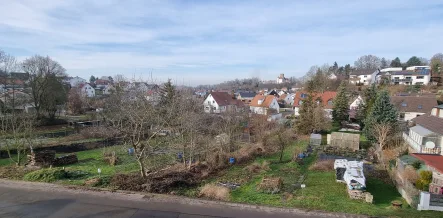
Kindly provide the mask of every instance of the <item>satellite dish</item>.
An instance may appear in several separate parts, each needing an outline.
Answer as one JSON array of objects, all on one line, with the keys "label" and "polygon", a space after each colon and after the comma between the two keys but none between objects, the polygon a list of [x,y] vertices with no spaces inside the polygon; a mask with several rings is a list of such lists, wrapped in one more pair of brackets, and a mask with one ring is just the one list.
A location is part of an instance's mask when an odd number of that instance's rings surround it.
[{"label": "satellite dish", "polygon": [[431,149],[435,148],[435,143],[431,141],[429,141],[425,143],[425,147]]}]

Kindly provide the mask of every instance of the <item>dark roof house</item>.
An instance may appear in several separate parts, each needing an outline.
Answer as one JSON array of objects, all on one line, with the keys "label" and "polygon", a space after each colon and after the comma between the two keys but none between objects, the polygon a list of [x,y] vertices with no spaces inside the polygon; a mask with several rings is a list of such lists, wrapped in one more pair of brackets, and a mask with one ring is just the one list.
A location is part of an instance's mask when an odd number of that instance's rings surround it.
[{"label": "dark roof house", "polygon": [[435,95],[428,95],[424,96],[392,96],[391,99],[391,103],[396,107],[399,112],[412,112],[423,113],[427,113],[431,112],[432,108],[436,106],[437,106],[437,101],[435,97]]}]

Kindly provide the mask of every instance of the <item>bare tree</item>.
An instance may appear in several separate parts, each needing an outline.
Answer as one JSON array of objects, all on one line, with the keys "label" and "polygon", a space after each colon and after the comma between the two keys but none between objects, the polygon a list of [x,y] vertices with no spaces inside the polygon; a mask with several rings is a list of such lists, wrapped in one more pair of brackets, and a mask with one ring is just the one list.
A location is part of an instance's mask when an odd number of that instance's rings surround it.
[{"label": "bare tree", "polygon": [[164,159],[156,159],[167,150],[167,144],[159,137],[159,133],[165,130],[166,124],[167,124],[165,118],[161,113],[161,107],[156,107],[151,101],[147,100],[145,93],[133,91],[129,93],[120,93],[112,96],[113,99],[106,105],[104,116],[106,120],[113,128],[117,129],[124,142],[124,144],[134,149],[135,156],[139,166],[141,176],[145,178],[150,170],[149,168],[154,165],[147,165],[151,160],[160,161]]},{"label": "bare tree", "polygon": [[386,123],[376,123],[378,124],[374,124],[372,131],[373,131],[373,135],[374,135],[377,141],[376,148],[376,155],[378,156],[379,160],[382,160],[382,154],[383,150],[387,144],[388,138],[392,133],[393,129],[391,125]]},{"label": "bare tree", "polygon": [[361,70],[375,70],[381,67],[381,60],[379,57],[372,55],[364,55],[360,57],[359,57],[357,61],[355,61],[354,66],[356,69]]},{"label": "bare tree", "polygon": [[71,88],[70,92],[69,90],[68,101],[68,111],[73,114],[80,114],[83,112],[83,108],[85,103],[85,100],[81,93],[79,89],[75,88]]},{"label": "bare tree", "polygon": [[286,129],[285,127],[281,126],[275,132],[275,134],[278,140],[278,149],[280,154],[279,161],[282,162],[285,149],[295,140],[294,134],[291,129]]},{"label": "bare tree", "polygon": [[[0,116],[0,132],[3,137],[0,143],[0,147],[2,147],[6,150],[11,161],[15,163],[18,167],[22,163],[22,159],[26,157],[26,153],[30,151],[32,152],[35,146],[35,120],[33,116],[29,114],[17,114],[17,116],[10,115]],[[15,158],[12,154],[13,152],[17,153],[16,154]]]},{"label": "bare tree", "polygon": [[54,94],[61,93],[59,92],[65,90],[60,90],[61,86],[61,80],[66,76],[64,68],[57,62],[53,60],[49,57],[45,57],[37,55],[32,57],[25,60],[22,65],[25,72],[29,74],[29,83],[32,90],[33,103],[37,113],[37,117],[41,116],[42,109],[47,109],[52,110],[53,107],[48,106],[58,100],[53,97],[60,97]]}]

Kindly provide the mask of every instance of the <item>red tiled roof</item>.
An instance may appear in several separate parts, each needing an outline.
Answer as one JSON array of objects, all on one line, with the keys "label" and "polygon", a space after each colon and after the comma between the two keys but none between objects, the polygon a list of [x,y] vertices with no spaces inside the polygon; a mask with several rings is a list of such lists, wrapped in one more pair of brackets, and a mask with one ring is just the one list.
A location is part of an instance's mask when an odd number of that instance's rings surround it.
[{"label": "red tiled roof", "polygon": [[427,165],[432,167],[439,171],[441,173],[443,173],[443,156],[439,155],[431,154],[424,154],[414,153],[410,155],[423,161]]},{"label": "red tiled roof", "polygon": [[108,85],[110,82],[107,80],[103,80],[99,79],[95,81],[95,84],[98,85]]},{"label": "red tiled roof", "polygon": [[[264,95],[256,95],[252,101],[251,100],[250,106],[257,107],[264,107],[268,108],[272,105],[271,104],[276,97],[272,95],[262,96]],[[258,102],[259,100],[263,100],[263,101],[260,105]]]},{"label": "red tiled roof", "polygon": [[[337,93],[338,92],[327,91],[325,91],[327,92],[314,94],[315,95],[314,100],[320,98],[325,109],[332,109],[333,105],[329,105],[327,101],[332,100],[336,97]],[[305,99],[300,97],[303,94],[307,95],[309,93],[303,92],[296,92],[296,94],[294,98],[294,107],[299,107],[299,101]]]},{"label": "red tiled roof", "polygon": [[244,106],[243,102],[235,99],[229,94],[226,92],[214,92],[210,93],[219,106],[235,105],[240,106]]}]

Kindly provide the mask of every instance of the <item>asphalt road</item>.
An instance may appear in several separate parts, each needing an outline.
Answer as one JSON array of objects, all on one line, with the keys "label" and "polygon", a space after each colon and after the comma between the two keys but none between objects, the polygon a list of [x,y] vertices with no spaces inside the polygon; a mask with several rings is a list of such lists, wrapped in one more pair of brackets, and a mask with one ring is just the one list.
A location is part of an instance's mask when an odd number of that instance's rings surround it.
[{"label": "asphalt road", "polygon": [[48,217],[53,218],[76,217],[80,218],[95,217],[104,217],[109,218],[113,217],[134,218],[156,217],[163,218],[197,218],[210,217],[214,218],[223,217],[255,218],[270,217],[289,217],[293,218],[310,217],[317,218],[330,216],[308,212],[273,212],[267,211],[257,208],[248,209],[224,205],[187,204],[182,202],[158,202],[143,195],[132,195],[117,193],[111,193],[103,194],[99,192],[79,191],[63,191],[63,188],[51,187],[46,187],[46,190],[39,187],[34,189],[32,185],[23,184],[13,185],[0,181],[0,217],[4,218],[15,217],[25,218]]}]

